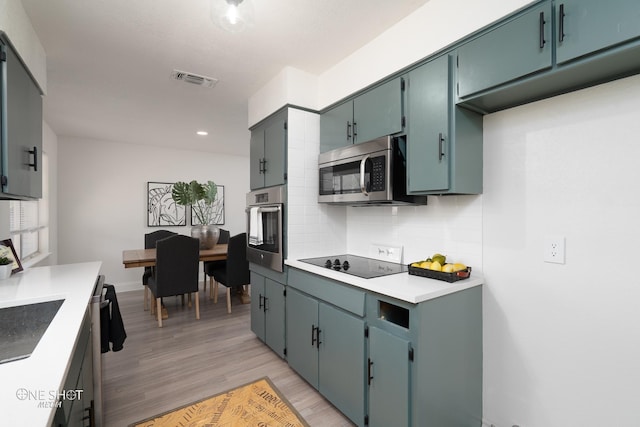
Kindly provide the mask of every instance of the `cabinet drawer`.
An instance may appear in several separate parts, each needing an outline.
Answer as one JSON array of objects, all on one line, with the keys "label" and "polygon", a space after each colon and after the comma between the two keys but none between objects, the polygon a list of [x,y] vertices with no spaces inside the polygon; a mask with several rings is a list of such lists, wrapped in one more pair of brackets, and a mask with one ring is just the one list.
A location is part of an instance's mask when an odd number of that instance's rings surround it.
[{"label": "cabinet drawer", "polygon": [[288,286],[292,287],[308,294],[318,299],[329,303],[359,316],[363,317],[365,313],[365,292],[326,278],[299,270],[291,268],[288,275]]}]

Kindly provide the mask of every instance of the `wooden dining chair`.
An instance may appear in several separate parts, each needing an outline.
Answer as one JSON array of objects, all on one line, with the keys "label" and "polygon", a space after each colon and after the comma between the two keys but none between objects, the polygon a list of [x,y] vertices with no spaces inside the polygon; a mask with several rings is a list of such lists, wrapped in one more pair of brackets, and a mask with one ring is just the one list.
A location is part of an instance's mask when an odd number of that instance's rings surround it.
[{"label": "wooden dining chair", "polygon": [[214,303],[217,303],[218,291],[218,284],[223,284],[226,288],[227,312],[231,314],[231,290],[240,290],[245,286],[250,285],[250,279],[249,264],[246,255],[246,233],[241,233],[234,236],[229,239],[226,265],[215,268],[213,267],[207,270],[210,280],[210,297],[214,298]]},{"label": "wooden dining chair", "polygon": [[161,298],[171,296],[175,296],[194,293],[195,303],[196,319],[200,319],[198,291],[199,251],[199,239],[181,235],[175,235],[156,242],[156,264],[153,275],[148,279],[148,286],[155,299],[158,324],[162,328],[162,307]]},{"label": "wooden dining chair", "polygon": [[[147,249],[156,248],[156,241],[175,235],[176,233],[166,230],[157,230],[150,233],[145,234],[145,239],[144,248]],[[144,310],[149,310],[149,298],[148,279],[152,276],[154,267],[145,267],[142,278],[142,283],[144,287]]]}]

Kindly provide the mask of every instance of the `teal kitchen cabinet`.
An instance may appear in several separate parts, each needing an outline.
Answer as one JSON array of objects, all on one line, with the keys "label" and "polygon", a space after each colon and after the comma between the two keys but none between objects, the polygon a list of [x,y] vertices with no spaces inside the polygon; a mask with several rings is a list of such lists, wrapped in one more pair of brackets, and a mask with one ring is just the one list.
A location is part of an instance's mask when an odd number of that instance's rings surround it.
[{"label": "teal kitchen cabinet", "polygon": [[38,85],[4,33],[0,32],[0,118],[0,199],[33,199],[42,198],[42,94]]},{"label": "teal kitchen cabinet", "polygon": [[340,104],[323,113],[320,120],[320,151],[322,152],[356,143],[365,142],[383,136],[402,132],[404,127],[403,110],[403,101],[404,81],[402,77],[398,77],[371,89],[357,96],[353,99]]},{"label": "teal kitchen cabinet", "polygon": [[273,278],[267,277],[253,270],[250,272],[251,288],[251,329],[259,339],[269,346],[272,350],[282,358],[284,358],[286,349],[285,332],[285,286]]},{"label": "teal kitchen cabinet", "polygon": [[482,115],[456,106],[453,102],[453,55],[445,54],[410,71],[408,75],[407,103],[408,107],[407,146],[407,189],[409,194],[482,194],[482,154]]},{"label": "teal kitchen cabinet", "polygon": [[556,2],[556,62],[560,64],[627,42],[640,38],[640,2],[633,0],[613,0],[605,2],[597,0],[564,0]]},{"label": "teal kitchen cabinet", "polygon": [[287,109],[280,111],[269,117],[251,129],[250,148],[250,186],[251,190],[286,184],[286,158],[287,136]]},{"label": "teal kitchen cabinet", "polygon": [[[358,425],[365,425],[365,324],[362,316],[364,312],[364,293],[330,280],[291,269],[289,275],[286,310],[287,340],[287,358],[289,365],[314,387],[345,415]],[[325,294],[327,300],[322,300],[313,294]],[[354,308],[359,315],[353,313]]]},{"label": "teal kitchen cabinet", "polygon": [[458,104],[482,113],[488,113],[584,88],[616,79],[640,73],[640,2],[629,0],[614,0],[606,2],[595,0],[559,0],[539,2],[501,20],[453,48],[458,54],[458,85],[457,100]]},{"label": "teal kitchen cabinet", "polygon": [[474,39],[462,45],[457,49],[458,55],[457,61],[458,71],[458,96],[462,99],[476,93],[542,70],[550,69],[552,65],[552,8],[551,3],[545,3],[534,8],[521,15],[509,20]]},{"label": "teal kitchen cabinet", "polygon": [[368,334],[369,356],[367,362],[369,401],[368,419],[370,427],[382,427],[395,425],[402,426],[409,426],[410,394],[410,362],[411,349],[410,342],[405,338],[398,336],[376,327],[370,327]]}]

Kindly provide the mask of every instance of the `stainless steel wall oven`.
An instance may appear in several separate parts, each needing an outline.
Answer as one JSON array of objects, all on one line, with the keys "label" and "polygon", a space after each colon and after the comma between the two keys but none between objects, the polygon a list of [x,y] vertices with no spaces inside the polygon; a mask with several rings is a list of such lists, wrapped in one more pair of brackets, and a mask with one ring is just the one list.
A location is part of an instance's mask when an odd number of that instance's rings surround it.
[{"label": "stainless steel wall oven", "polygon": [[283,272],[284,250],[284,223],[283,218],[284,214],[285,186],[277,186],[256,190],[248,193],[246,198],[247,204],[247,257],[250,262],[255,263],[279,272]]}]

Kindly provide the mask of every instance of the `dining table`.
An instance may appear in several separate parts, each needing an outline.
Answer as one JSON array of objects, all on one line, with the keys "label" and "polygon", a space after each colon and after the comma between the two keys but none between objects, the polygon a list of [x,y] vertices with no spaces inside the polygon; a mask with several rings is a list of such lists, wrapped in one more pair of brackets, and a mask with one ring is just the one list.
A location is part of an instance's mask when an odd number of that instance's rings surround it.
[{"label": "dining table", "polygon": [[[156,251],[155,247],[150,249],[133,249],[123,250],[122,257],[122,261],[125,268],[146,267],[151,267],[156,265]],[[217,244],[211,249],[200,249],[199,258],[200,261],[205,261],[226,260],[227,258],[228,244]]]},{"label": "dining table", "polygon": [[[122,257],[122,261],[125,268],[152,267],[156,264],[156,248],[151,248],[149,249],[131,249],[123,250]],[[203,262],[208,261],[227,260],[228,244],[217,244],[211,249],[200,249],[199,254],[199,260]],[[148,289],[145,288],[145,299],[144,303],[145,311],[148,304]],[[167,320],[168,314],[163,306],[162,313],[162,318]]]}]

